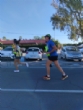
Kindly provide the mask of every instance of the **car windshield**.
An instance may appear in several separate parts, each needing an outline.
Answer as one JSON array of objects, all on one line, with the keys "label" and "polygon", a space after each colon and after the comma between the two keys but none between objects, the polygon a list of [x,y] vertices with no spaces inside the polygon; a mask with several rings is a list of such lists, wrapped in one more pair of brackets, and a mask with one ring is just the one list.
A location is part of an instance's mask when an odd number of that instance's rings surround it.
[{"label": "car windshield", "polygon": [[4,51],[12,51],[14,49],[10,48],[5,48]]},{"label": "car windshield", "polygon": [[39,49],[28,49],[29,52],[33,51],[37,52],[35,51],[39,51]]},{"label": "car windshield", "polygon": [[70,51],[79,51],[79,49],[74,47],[75,48],[68,48],[65,50]]}]

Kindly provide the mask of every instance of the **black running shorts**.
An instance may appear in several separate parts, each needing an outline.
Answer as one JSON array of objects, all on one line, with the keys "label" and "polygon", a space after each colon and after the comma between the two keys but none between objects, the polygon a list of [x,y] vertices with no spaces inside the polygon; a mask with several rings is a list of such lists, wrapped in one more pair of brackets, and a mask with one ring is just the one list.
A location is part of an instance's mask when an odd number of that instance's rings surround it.
[{"label": "black running shorts", "polygon": [[58,60],[58,56],[49,56],[48,59],[53,62]]}]

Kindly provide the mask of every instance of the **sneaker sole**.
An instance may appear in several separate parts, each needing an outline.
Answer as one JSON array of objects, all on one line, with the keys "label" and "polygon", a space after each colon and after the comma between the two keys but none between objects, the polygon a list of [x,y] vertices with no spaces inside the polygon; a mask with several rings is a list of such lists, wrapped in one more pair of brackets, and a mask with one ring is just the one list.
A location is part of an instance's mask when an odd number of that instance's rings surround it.
[{"label": "sneaker sole", "polygon": [[19,71],[13,71],[16,72],[21,72]]},{"label": "sneaker sole", "polygon": [[64,78],[61,79],[64,80],[69,77],[68,76],[68,75]]},{"label": "sneaker sole", "polygon": [[26,67],[29,67],[28,63],[27,65],[26,63]]},{"label": "sneaker sole", "polygon": [[46,79],[47,78],[42,78],[45,80],[50,80],[50,78]]}]

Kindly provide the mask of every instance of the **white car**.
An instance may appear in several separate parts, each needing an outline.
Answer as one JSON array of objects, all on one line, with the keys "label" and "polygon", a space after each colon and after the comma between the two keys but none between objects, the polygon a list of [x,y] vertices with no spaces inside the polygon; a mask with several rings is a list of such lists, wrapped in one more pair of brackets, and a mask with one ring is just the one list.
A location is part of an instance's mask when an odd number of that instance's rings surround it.
[{"label": "white car", "polygon": [[0,52],[1,54],[1,58],[7,58],[14,59],[13,48],[11,47],[7,47]]},{"label": "white car", "polygon": [[27,49],[29,50],[26,51],[25,59],[27,60],[28,59],[35,59],[42,60],[42,53],[40,49],[40,48],[35,47],[31,47]]}]

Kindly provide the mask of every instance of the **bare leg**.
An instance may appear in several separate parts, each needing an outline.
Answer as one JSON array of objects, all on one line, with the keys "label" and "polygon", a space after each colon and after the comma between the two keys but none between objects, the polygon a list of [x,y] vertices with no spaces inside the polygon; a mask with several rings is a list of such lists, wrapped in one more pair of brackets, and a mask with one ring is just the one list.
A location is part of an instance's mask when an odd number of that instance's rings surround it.
[{"label": "bare leg", "polygon": [[65,75],[65,73],[61,67],[60,66],[58,62],[58,60],[54,62],[55,65],[62,74]]},{"label": "bare leg", "polygon": [[50,66],[52,62],[53,61],[47,60],[46,67],[47,71],[47,75],[43,77],[45,80],[50,80]]},{"label": "bare leg", "polygon": [[52,62],[53,61],[47,60],[46,66],[47,72],[47,76],[51,77],[50,76],[50,66]]},{"label": "bare leg", "polygon": [[68,75],[66,75],[62,68],[60,66],[58,62],[58,60],[54,62],[55,65],[62,74],[62,80],[66,80],[64,79],[68,78]]},{"label": "bare leg", "polygon": [[18,64],[26,65],[26,62],[20,62],[20,59],[18,59]]},{"label": "bare leg", "polygon": [[16,70],[18,70],[18,66],[17,59],[14,59],[14,63]]}]

